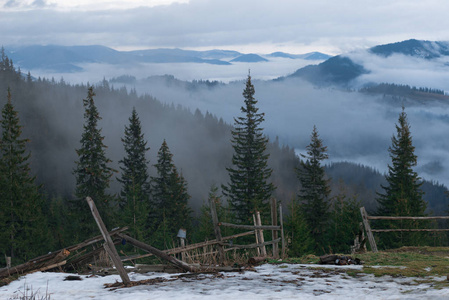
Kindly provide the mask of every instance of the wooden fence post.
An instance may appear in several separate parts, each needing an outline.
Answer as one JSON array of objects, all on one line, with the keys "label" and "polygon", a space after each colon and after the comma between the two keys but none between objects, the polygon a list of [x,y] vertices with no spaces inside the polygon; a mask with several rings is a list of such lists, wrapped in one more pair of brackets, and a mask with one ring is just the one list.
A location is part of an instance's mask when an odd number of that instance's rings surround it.
[{"label": "wooden fence post", "polygon": [[104,248],[111,258],[125,286],[128,286],[131,282],[125,269],[124,268],[116,249],[112,240],[104,224],[93,200],[89,197],[87,197],[86,200],[88,203],[94,218],[100,230],[105,241]]},{"label": "wooden fence post", "polygon": [[225,255],[223,245],[220,243],[222,240],[221,230],[219,224],[218,217],[216,209],[215,200],[211,197],[209,200],[210,209],[211,211],[211,215],[213,223],[216,239],[219,242],[218,247],[219,257],[219,261],[220,265],[223,265],[225,260]]},{"label": "wooden fence post", "polygon": [[[271,214],[272,224],[273,226],[277,226],[278,225],[277,214],[277,202],[275,198],[271,198]],[[272,248],[272,254],[275,259],[279,258],[279,244],[277,243],[273,243]],[[272,239],[273,241],[277,239],[278,238],[278,234],[277,230],[272,230]]]},{"label": "wooden fence post", "polygon": [[[255,229],[254,232],[256,243],[258,246],[260,243],[259,232],[260,231]],[[254,226],[258,226],[258,225],[255,214],[252,215],[253,219]],[[261,247],[256,247],[258,256],[262,255],[261,254]]]},{"label": "wooden fence post", "polygon": [[364,207],[361,207],[360,210],[364,226],[367,233],[368,240],[370,244],[373,253],[374,252],[378,252],[377,246],[373,235],[372,232],[367,215],[366,211]]},{"label": "wooden fence post", "polygon": [[[263,230],[261,229],[255,231],[259,232],[258,233],[259,237],[259,242],[262,246],[261,247],[261,254],[264,258],[265,257],[267,256],[266,247],[264,244],[265,243],[263,234]],[[257,226],[262,226],[261,218],[260,213],[259,211],[256,211],[256,216]]]},{"label": "wooden fence post", "polygon": [[286,255],[286,249],[284,233],[283,224],[283,218],[282,203],[280,203],[279,206],[279,210],[280,224],[281,236],[282,254],[281,258],[284,259],[285,259]]}]

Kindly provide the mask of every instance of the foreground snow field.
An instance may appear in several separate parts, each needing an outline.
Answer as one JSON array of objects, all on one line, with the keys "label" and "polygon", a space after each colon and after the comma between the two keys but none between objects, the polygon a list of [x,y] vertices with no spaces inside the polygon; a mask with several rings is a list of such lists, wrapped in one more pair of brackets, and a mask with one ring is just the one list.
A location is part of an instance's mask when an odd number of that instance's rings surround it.
[{"label": "foreground snow field", "polygon": [[286,264],[276,265],[266,264],[255,268],[255,271],[246,271],[241,273],[193,274],[169,274],[163,273],[129,274],[132,281],[153,279],[151,284],[119,289],[105,289],[103,284],[121,281],[119,275],[114,275],[103,277],[93,277],[81,276],[83,281],[63,281],[68,274],[62,273],[43,273],[39,272],[22,277],[6,286],[0,288],[0,299],[19,299],[24,293],[25,288],[30,289],[27,294],[38,292],[39,299],[47,294],[52,300],[79,299],[137,300],[144,299],[302,299],[347,299],[351,297],[362,299],[449,299],[449,289],[437,289],[433,287],[435,282],[448,280],[444,277],[418,278],[393,278],[389,276],[377,277],[370,275],[349,276],[344,272],[350,269],[361,269],[363,266],[330,266],[325,268],[317,265]]}]

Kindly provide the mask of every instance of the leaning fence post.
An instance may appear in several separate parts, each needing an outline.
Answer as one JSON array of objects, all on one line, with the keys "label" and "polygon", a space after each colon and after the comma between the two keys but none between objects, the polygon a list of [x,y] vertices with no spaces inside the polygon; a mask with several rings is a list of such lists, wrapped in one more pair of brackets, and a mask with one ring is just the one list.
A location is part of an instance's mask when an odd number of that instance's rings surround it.
[{"label": "leaning fence post", "polygon": [[109,255],[118,271],[121,278],[125,286],[129,285],[131,281],[130,280],[126,271],[124,268],[116,249],[112,240],[101,218],[94,202],[90,197],[86,197],[86,200],[88,203],[94,218],[98,226],[105,241],[104,247],[106,251]]},{"label": "leaning fence post", "polygon": [[[263,230],[261,229],[255,231],[259,232],[258,233],[259,238],[259,242],[261,245],[261,255],[265,257],[266,255],[267,257],[266,247],[264,244],[265,241],[264,240]],[[262,226],[261,218],[260,213],[259,211],[256,211],[256,216],[257,226]]]},{"label": "leaning fence post", "polygon": [[363,223],[365,227],[365,229],[367,233],[368,240],[370,243],[370,247],[371,245],[372,252],[378,252],[377,246],[370,226],[367,213],[364,207],[361,207],[360,210],[362,218]]}]

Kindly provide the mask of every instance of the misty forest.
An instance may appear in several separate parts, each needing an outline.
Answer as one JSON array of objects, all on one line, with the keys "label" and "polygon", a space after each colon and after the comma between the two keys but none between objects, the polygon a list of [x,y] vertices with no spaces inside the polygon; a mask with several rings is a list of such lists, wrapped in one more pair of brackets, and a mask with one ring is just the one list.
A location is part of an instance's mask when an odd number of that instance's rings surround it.
[{"label": "misty forest", "polygon": [[[239,224],[252,224],[252,213],[260,210],[263,221],[269,222],[269,200],[275,198],[283,206],[289,257],[309,254],[348,253],[362,221],[359,208],[364,206],[370,215],[393,216],[447,216],[448,204],[447,188],[438,182],[423,180],[415,169],[418,160],[413,143],[413,125],[407,116],[408,102],[400,100],[404,94],[445,94],[442,90],[387,84],[367,87],[359,91],[367,96],[371,93],[384,94],[384,101],[395,101],[403,107],[389,126],[392,133],[389,148],[378,148],[369,135],[362,138],[390,158],[385,174],[364,164],[328,159],[339,148],[335,141],[329,144],[326,139],[329,134],[319,126],[299,127],[292,125],[290,129],[309,137],[295,142],[304,145],[300,156],[286,139],[277,138],[281,133],[263,131],[271,113],[263,110],[256,99],[263,96],[263,83],[252,80],[250,74],[245,81],[232,82],[239,87],[239,93],[225,96],[239,103],[240,111],[234,114],[231,122],[211,112],[190,108],[178,102],[173,92],[171,102],[162,102],[155,96],[121,84],[125,78],[91,84],[68,84],[62,79],[34,77],[31,73],[23,74],[2,50],[0,73],[1,134],[0,141],[0,265],[5,265],[6,256],[12,257],[15,263],[22,262],[57,249],[62,249],[98,234],[98,230],[85,199],[88,195],[94,200],[108,229],[128,225],[130,235],[160,249],[167,249],[178,243],[177,234],[180,228],[186,229],[188,244],[213,239],[215,235],[208,205],[210,198],[216,203],[220,218]],[[378,246],[383,249],[405,246],[448,246],[447,233],[390,232],[378,235]],[[372,222],[383,228],[447,228],[446,222],[412,221],[381,223]],[[172,85],[186,84],[185,93],[193,93],[199,89],[207,90],[220,89],[225,83],[205,81],[177,82],[174,78],[166,77],[158,80],[170,81]],[[351,131],[341,143],[351,145]]]}]

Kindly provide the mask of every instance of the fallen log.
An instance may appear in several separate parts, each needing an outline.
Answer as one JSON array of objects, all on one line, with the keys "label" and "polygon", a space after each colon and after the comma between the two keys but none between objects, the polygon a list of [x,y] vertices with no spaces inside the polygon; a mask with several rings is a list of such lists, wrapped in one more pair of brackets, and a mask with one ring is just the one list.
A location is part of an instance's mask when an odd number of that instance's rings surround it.
[{"label": "fallen log", "polygon": [[256,256],[258,257],[253,257],[249,258],[248,263],[249,265],[253,266],[265,261],[269,257],[265,256]]},{"label": "fallen log", "polygon": [[4,268],[0,269],[0,278],[8,277],[12,275],[30,273],[38,271],[40,269],[56,264],[63,261],[70,253],[68,250],[64,249],[63,250],[38,257],[27,262],[10,268]]},{"label": "fallen log", "polygon": [[130,244],[150,253],[151,253],[163,259],[185,271],[194,272],[198,271],[198,268],[190,265],[169,255],[158,249],[154,247],[139,241],[133,238],[119,232],[118,236],[125,240]]}]

